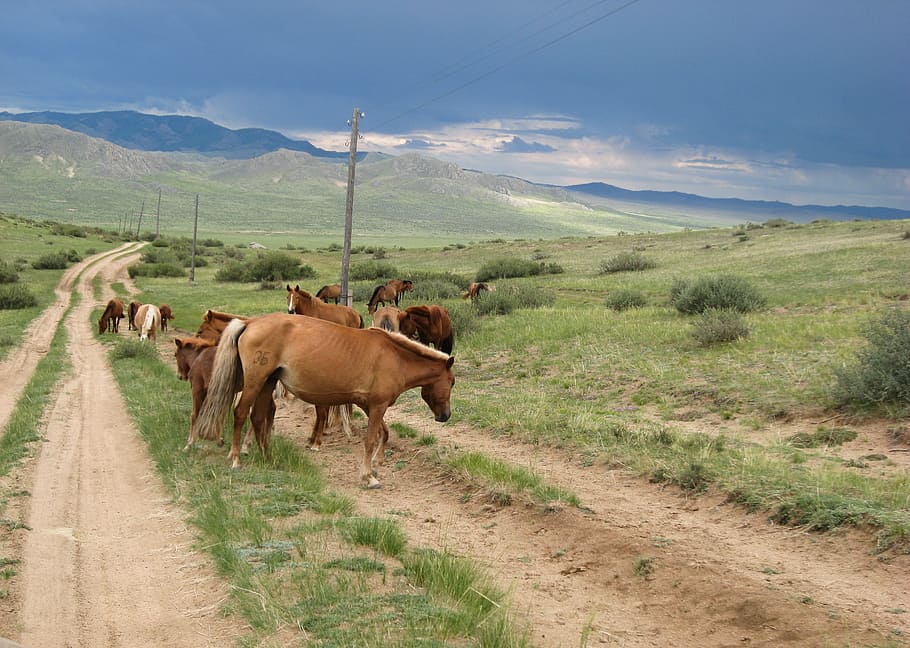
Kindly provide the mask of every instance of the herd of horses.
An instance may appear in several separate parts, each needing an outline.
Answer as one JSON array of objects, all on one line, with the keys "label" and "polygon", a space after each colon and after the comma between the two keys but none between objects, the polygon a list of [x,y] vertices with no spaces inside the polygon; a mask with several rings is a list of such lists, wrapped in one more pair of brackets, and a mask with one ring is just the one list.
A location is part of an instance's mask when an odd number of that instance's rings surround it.
[{"label": "herd of horses", "polygon": [[[247,454],[254,439],[263,455],[268,456],[278,397],[285,392],[315,406],[315,419],[307,446],[318,450],[327,424],[337,417],[349,438],[353,404],[367,415],[367,426],[362,438],[364,451],[359,480],[368,488],[379,488],[378,471],[390,433],[383,416],[403,392],[416,387],[437,421],[444,422],[450,418],[454,333],[447,309],[437,305],[417,305],[399,309],[401,295],[414,289],[411,280],[393,280],[375,289],[367,307],[372,319],[370,327],[354,308],[336,303],[341,291],[325,285],[315,296],[297,286],[287,285],[286,313],[251,316],[207,310],[195,335],[174,337],[178,378],[190,382],[192,398],[190,430],[184,450],[192,448],[199,439],[222,442],[222,429],[228,410],[233,406],[233,431],[229,458],[232,468],[240,467],[240,454]],[[155,339],[157,330],[167,330],[166,322],[174,317],[169,306],[131,302],[125,311],[131,329],[139,331],[140,340]],[[124,308],[122,301],[111,299],[99,322],[99,332],[118,331]],[[241,431],[249,420],[249,429],[241,444]]]}]

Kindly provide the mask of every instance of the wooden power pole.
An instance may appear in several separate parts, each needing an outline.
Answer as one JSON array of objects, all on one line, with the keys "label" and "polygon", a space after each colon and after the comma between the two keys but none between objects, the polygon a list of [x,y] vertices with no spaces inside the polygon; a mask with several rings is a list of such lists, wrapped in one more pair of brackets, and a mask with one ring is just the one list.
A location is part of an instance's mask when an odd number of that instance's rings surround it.
[{"label": "wooden power pole", "polygon": [[192,286],[195,282],[195,268],[196,246],[197,237],[198,215],[199,196],[196,193],[195,204],[195,208],[194,225],[192,246],[191,255],[191,262],[189,278],[189,284]]},{"label": "wooden power pole", "polygon": [[341,283],[342,297],[346,306],[352,306],[352,296],[348,288],[348,282],[351,247],[353,215],[353,204],[355,172],[359,119],[365,115],[355,106],[351,122],[351,132],[348,177],[345,219],[345,230],[342,260]]},{"label": "wooden power pole", "polygon": [[157,204],[156,215],[156,239],[160,238],[160,212],[161,192],[161,188],[159,187]]}]

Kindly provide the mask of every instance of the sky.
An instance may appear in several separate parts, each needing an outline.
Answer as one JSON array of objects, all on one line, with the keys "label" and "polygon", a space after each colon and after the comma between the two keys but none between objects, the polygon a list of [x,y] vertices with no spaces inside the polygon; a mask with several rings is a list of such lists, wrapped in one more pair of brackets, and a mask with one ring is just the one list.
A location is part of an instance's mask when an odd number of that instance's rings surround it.
[{"label": "sky", "polygon": [[0,110],[82,112],[123,109],[204,117],[229,128],[264,127],[330,150],[348,151],[353,111],[360,111],[358,152],[379,151],[394,155],[417,152],[471,169],[555,185],[603,182],[623,187],[807,204],[885,206],[910,209],[910,2],[906,0],[475,0],[350,0],[346,3],[304,0],[0,0]]}]

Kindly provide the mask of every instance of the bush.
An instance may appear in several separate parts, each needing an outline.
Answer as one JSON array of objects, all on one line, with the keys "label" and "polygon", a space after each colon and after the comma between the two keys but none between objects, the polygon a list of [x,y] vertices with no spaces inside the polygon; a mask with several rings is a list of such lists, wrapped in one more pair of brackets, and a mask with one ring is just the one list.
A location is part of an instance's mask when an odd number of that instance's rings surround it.
[{"label": "bush", "polygon": [[225,282],[273,282],[305,279],[316,277],[316,272],[312,267],[300,264],[297,259],[283,252],[277,251],[272,251],[261,253],[247,263],[231,262],[215,273],[215,280]]},{"label": "bush", "polygon": [[711,308],[737,311],[743,313],[761,309],[765,304],[765,298],[744,279],[733,275],[722,275],[720,276],[700,279],[694,282],[682,279],[675,280],[670,291],[670,302],[680,313],[693,314],[701,313]]},{"label": "bush", "polygon": [[734,310],[709,308],[703,312],[698,320],[693,323],[692,335],[698,344],[702,346],[709,346],[713,344],[731,342],[749,335],[749,328],[741,314]]},{"label": "bush", "polygon": [[486,282],[496,279],[535,276],[543,274],[558,274],[563,272],[563,268],[555,264],[549,264],[513,257],[505,257],[492,260],[484,264],[477,273],[475,281],[480,282]]},{"label": "bush", "polygon": [[612,292],[606,298],[605,302],[607,307],[619,312],[632,308],[637,308],[646,305],[646,300],[644,296],[640,291],[625,289]]},{"label": "bush", "polygon": [[0,286],[0,310],[13,310],[33,307],[38,305],[37,298],[24,286],[20,284],[9,284]]},{"label": "bush", "polygon": [[398,271],[396,267],[387,263],[383,263],[373,260],[352,265],[349,271],[349,281],[381,280],[384,282],[389,279],[398,278]]},{"label": "bush", "polygon": [[472,333],[480,328],[480,320],[477,313],[472,304],[468,303],[462,303],[447,307],[456,339],[461,338]]},{"label": "bush", "polygon": [[181,277],[186,276],[185,270],[179,265],[175,263],[141,263],[128,267],[128,275],[132,278],[140,276],[147,277]]},{"label": "bush", "polygon": [[474,303],[477,312],[482,315],[504,315],[520,308],[535,308],[552,305],[555,301],[555,297],[547,291],[529,287],[514,285],[498,286],[495,291],[487,291],[480,293]]},{"label": "bush", "polygon": [[872,406],[882,404],[891,404],[903,407],[910,406],[910,312],[891,308],[877,319],[871,321],[865,334],[868,344],[858,352],[854,363],[835,371],[834,399],[838,405]]},{"label": "bush", "polygon": [[66,269],[71,263],[80,261],[82,257],[74,250],[68,251],[60,251],[44,255],[32,263],[32,267],[36,269]]},{"label": "bush", "polygon": [[640,271],[654,268],[657,264],[653,261],[636,252],[624,252],[605,260],[600,263],[600,274],[607,274],[626,271]]},{"label": "bush", "polygon": [[19,278],[18,273],[15,267],[5,261],[0,260],[0,284],[9,284],[18,282]]}]

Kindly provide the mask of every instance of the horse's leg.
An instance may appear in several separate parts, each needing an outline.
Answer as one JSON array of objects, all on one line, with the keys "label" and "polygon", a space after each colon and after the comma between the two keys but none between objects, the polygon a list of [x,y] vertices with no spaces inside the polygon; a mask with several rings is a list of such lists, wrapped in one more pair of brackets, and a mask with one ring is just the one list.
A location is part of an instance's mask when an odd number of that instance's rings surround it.
[{"label": "horse's leg", "polygon": [[250,414],[251,408],[258,395],[260,390],[252,386],[245,385],[238,402],[234,409],[234,423],[231,448],[228,455],[231,462],[231,469],[240,468],[240,456],[241,436],[242,428]]},{"label": "horse's leg", "polygon": [[269,381],[262,389],[253,405],[250,421],[250,425],[241,449],[241,454],[249,454],[249,449],[254,436],[263,455],[268,457],[269,453],[270,436],[276,410],[276,406],[273,394],[276,381]]},{"label": "horse's leg", "polygon": [[382,424],[382,434],[379,446],[376,452],[376,461],[377,465],[384,466],[385,450],[389,438],[390,432],[389,428],[383,417]]},{"label": "horse's leg", "polygon": [[382,487],[377,477],[378,472],[375,465],[377,452],[384,444],[382,440],[384,420],[383,419],[387,406],[378,407],[374,406],[368,411],[368,424],[364,439],[364,455],[361,473],[361,482],[367,489],[376,489]]},{"label": "horse's leg", "polygon": [[195,385],[192,388],[192,407],[190,431],[187,442],[183,450],[186,451],[193,447],[197,438],[195,426],[198,413],[201,408],[207,393],[207,389],[203,388],[197,389]]},{"label": "horse's leg", "polygon": [[313,429],[310,437],[308,441],[308,447],[313,450],[319,450],[321,446],[323,434],[328,417],[329,407],[325,406],[315,406],[316,414]]}]

